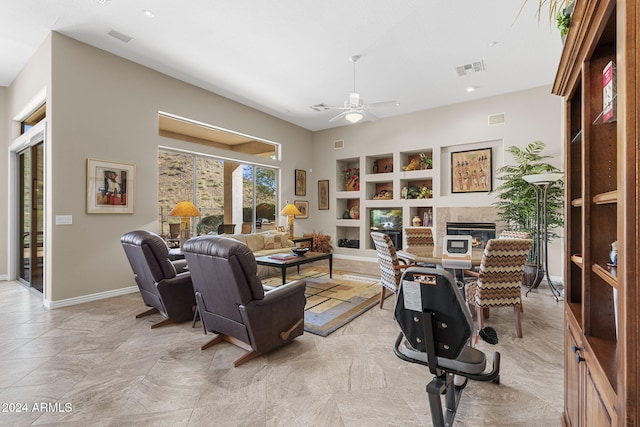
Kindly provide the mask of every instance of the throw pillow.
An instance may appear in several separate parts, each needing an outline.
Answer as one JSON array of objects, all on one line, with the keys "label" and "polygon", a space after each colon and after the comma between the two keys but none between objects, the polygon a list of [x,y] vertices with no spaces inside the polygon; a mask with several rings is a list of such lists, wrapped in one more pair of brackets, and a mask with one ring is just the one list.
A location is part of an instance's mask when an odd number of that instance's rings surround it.
[{"label": "throw pillow", "polygon": [[264,249],[277,249],[282,248],[281,240],[280,239],[280,235],[270,234],[272,235],[265,235],[264,238]]},{"label": "throw pillow", "polygon": [[288,233],[284,232],[286,233],[278,233],[279,237],[280,235],[281,244],[283,248],[290,247],[295,247],[295,243],[289,240],[288,235]]},{"label": "throw pillow", "polygon": [[261,234],[250,234],[246,235],[246,243],[252,252],[255,252],[263,249],[264,247],[264,238],[265,236]]}]

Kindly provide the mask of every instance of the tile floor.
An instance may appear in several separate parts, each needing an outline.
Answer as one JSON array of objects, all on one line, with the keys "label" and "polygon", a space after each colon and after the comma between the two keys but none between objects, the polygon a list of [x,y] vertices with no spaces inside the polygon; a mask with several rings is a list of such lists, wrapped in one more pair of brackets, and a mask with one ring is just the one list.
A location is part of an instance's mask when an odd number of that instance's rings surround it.
[{"label": "tile floor", "polygon": [[[388,299],[383,311],[376,307],[326,338],[306,333],[287,346],[234,369],[232,363],[244,351],[224,343],[201,352],[199,346],[208,340],[200,328],[192,329],[190,323],[168,326],[153,330],[148,327],[161,317],[133,318],[144,308],[138,293],[54,310],[45,309],[38,296],[12,281],[0,284],[0,425],[25,426],[267,426],[430,426],[431,420],[425,387],[431,377],[426,367],[401,361],[391,351],[399,330],[392,317],[394,297]],[[525,298],[522,339],[516,338],[511,308],[493,310],[487,323],[498,331],[500,342],[495,347],[481,341],[480,348],[488,353],[499,350],[502,359],[501,384],[471,382],[464,391],[456,420],[457,426],[559,426],[563,403],[563,324],[562,303],[556,303],[546,285]],[[335,259],[334,268],[364,273],[378,270],[375,264]]]}]

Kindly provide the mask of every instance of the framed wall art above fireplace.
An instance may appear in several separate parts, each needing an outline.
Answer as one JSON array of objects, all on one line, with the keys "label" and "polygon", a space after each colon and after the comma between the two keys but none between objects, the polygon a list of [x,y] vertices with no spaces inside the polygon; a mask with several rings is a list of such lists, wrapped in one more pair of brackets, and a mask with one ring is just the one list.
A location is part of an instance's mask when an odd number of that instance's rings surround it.
[{"label": "framed wall art above fireplace", "polygon": [[490,147],[484,149],[480,149],[456,152],[451,152],[451,166],[452,174],[451,179],[452,193],[488,192],[492,190],[492,151]]}]

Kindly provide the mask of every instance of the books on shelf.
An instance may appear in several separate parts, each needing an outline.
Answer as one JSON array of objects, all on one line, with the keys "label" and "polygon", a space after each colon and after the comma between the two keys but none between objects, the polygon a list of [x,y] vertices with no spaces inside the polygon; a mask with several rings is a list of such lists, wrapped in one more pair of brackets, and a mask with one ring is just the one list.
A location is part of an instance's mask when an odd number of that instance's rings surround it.
[{"label": "books on shelf", "polygon": [[602,122],[607,122],[614,117],[614,102],[616,94],[616,64],[611,60],[605,67],[603,71],[603,103]]}]

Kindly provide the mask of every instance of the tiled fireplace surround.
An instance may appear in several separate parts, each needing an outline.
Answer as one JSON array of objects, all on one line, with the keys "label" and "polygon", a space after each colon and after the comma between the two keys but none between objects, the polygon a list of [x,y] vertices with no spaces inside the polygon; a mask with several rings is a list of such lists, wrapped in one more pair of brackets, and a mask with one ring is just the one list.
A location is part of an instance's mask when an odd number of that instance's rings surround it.
[{"label": "tiled fireplace surround", "polygon": [[496,223],[496,236],[499,236],[502,231],[506,229],[505,223],[497,219],[497,208],[491,206],[489,207],[435,207],[435,245],[441,247],[442,245],[442,239],[446,234],[446,226],[447,222],[479,222]]}]

